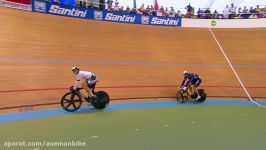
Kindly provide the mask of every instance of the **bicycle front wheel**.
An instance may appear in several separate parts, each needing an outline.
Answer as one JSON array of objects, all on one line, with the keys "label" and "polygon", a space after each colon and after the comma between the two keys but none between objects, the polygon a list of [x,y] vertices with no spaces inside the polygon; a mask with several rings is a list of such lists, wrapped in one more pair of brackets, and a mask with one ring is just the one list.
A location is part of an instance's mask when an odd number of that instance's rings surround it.
[{"label": "bicycle front wheel", "polygon": [[184,102],[188,101],[188,96],[187,92],[181,91],[182,90],[178,91],[176,95],[177,101],[181,103],[186,103]]},{"label": "bicycle front wheel", "polygon": [[63,110],[64,108],[64,110],[69,112],[73,112],[77,110],[81,107],[82,103],[82,99],[81,96],[73,92],[69,92],[65,94],[61,99],[61,106]]}]

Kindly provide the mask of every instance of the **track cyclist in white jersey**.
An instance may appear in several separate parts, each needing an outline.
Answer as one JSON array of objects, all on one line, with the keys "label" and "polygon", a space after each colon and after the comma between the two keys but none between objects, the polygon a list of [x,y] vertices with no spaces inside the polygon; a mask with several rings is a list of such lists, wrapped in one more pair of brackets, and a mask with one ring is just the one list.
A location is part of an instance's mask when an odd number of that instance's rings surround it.
[{"label": "track cyclist in white jersey", "polygon": [[73,86],[73,88],[75,91],[78,87],[80,80],[82,79],[86,80],[82,83],[81,87],[85,89],[89,96],[90,97],[94,97],[96,96],[94,91],[96,84],[99,80],[98,76],[91,72],[87,71],[80,71],[80,68],[76,66],[74,66],[72,67],[72,71],[76,76],[76,80]]}]

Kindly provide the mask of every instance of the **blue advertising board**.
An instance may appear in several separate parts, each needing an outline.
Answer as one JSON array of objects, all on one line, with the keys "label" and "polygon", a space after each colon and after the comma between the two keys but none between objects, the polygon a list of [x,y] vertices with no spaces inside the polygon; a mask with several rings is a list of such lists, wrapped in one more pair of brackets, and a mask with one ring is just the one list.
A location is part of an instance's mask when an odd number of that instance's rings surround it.
[{"label": "blue advertising board", "polygon": [[81,18],[93,18],[93,10],[90,9],[78,8],[70,6],[60,5],[56,4],[56,3],[33,0],[32,7],[32,11],[37,12],[46,13],[56,15],[72,17]]},{"label": "blue advertising board", "polygon": [[160,17],[154,16],[147,16],[135,14],[124,13],[114,12],[110,12],[105,10],[101,11],[90,9],[81,8],[75,7],[56,4],[54,3],[37,0],[33,0],[32,6],[32,10],[35,12],[47,13],[50,14],[64,16],[80,18],[89,19],[100,20],[105,21],[116,22],[134,24],[154,25],[161,26],[170,26],[181,27],[181,18]]}]

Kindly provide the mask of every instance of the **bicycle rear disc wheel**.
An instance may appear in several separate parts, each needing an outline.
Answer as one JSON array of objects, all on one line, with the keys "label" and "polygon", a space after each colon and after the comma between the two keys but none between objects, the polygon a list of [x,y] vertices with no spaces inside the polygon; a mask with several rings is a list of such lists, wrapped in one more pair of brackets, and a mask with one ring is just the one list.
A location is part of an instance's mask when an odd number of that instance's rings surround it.
[{"label": "bicycle rear disc wheel", "polygon": [[207,93],[202,89],[200,89],[198,90],[201,97],[198,101],[199,102],[204,102],[205,101],[207,97]]},{"label": "bicycle rear disc wheel", "polygon": [[110,99],[108,94],[104,91],[99,91],[97,92],[96,93],[96,99],[91,101],[92,105],[97,109],[104,109],[109,103]]}]

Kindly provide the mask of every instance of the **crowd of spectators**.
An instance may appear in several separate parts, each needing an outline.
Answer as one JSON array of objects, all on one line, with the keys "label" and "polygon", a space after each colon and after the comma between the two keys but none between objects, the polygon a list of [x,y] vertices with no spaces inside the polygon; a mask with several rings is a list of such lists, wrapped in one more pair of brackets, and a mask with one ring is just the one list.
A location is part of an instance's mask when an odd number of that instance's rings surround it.
[{"label": "crowd of spectators", "polygon": [[[145,6],[144,4],[137,8],[131,8],[128,6],[124,8],[124,7],[119,5],[119,1],[117,0],[106,0],[105,4],[95,4],[93,0],[76,0],[76,2],[75,7],[88,8],[98,9],[100,8],[115,12],[120,12],[134,14],[156,16],[177,17],[188,18],[213,19],[247,19],[262,18],[266,18],[266,4],[264,7],[260,7],[258,4],[255,8],[251,7],[237,8],[233,3],[229,6],[230,5],[226,5],[222,12],[218,12],[217,10],[212,10],[209,8],[204,8],[206,9],[199,8],[196,13],[194,7],[189,4],[183,9],[175,10],[174,7],[167,8],[167,7],[160,6],[158,10],[155,9],[153,5],[149,5]],[[51,0],[56,3],[61,4],[61,0]],[[47,1],[52,1],[50,0],[44,0]]]}]

